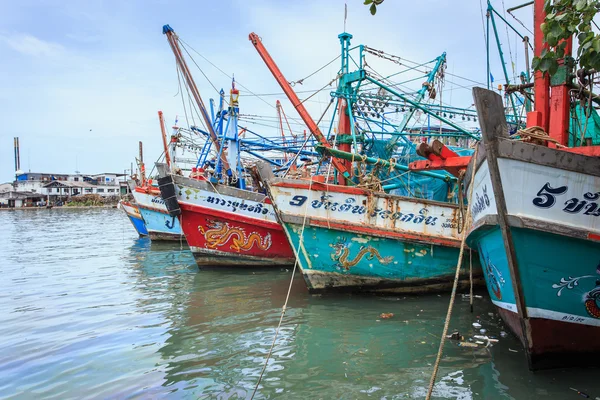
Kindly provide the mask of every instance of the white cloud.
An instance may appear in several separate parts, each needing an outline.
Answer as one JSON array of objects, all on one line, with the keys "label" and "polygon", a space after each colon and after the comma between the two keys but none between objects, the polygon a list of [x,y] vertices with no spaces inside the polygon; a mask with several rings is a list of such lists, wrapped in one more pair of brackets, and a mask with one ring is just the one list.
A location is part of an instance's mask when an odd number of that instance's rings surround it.
[{"label": "white cloud", "polygon": [[65,53],[65,49],[62,45],[55,43],[42,40],[30,34],[15,34],[8,36],[4,35],[0,35],[0,40],[14,50],[22,54],[38,57],[58,57]]}]

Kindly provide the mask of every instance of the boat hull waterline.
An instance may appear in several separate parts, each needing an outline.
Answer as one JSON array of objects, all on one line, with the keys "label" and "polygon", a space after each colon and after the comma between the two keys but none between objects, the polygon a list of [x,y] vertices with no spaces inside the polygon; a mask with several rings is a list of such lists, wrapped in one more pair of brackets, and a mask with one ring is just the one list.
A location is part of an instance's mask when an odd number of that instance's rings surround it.
[{"label": "boat hull waterline", "polygon": [[[588,201],[584,197],[600,197],[600,193],[592,191],[600,187],[600,178],[568,171],[501,158],[499,160],[502,181],[512,183],[504,187],[516,257],[520,270],[520,277],[528,318],[530,363],[533,369],[576,363],[583,356],[592,360],[588,354],[593,353],[600,357],[600,346],[595,339],[600,333],[600,242],[600,231],[593,201]],[[474,229],[469,236],[469,241],[479,252],[490,297],[511,329],[524,341],[524,334],[517,311],[515,294],[502,235],[496,220],[497,214],[487,162],[483,161],[476,175],[474,191],[475,195]],[[484,199],[478,207],[477,198]]]}]

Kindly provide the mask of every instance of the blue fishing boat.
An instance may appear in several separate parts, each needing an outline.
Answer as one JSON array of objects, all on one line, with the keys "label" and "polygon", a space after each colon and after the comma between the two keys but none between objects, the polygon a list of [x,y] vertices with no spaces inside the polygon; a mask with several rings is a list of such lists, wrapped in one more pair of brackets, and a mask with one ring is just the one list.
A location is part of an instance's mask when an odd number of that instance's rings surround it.
[{"label": "blue fishing boat", "polygon": [[169,215],[164,201],[160,195],[160,189],[157,187],[147,185],[143,186],[135,186],[132,192],[134,198],[145,224],[149,237],[153,240],[170,240],[174,241],[185,240],[182,233],[180,224],[178,219]]},{"label": "blue fishing boat", "polygon": [[140,237],[148,236],[148,231],[146,227],[145,222],[137,206],[129,201],[122,200],[118,204],[119,208],[123,209],[136,231]]}]

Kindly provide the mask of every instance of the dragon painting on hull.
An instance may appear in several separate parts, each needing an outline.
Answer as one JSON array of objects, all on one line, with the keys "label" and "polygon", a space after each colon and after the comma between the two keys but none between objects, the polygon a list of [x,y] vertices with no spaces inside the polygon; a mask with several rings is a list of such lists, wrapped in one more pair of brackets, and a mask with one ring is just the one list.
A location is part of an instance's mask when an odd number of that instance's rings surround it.
[{"label": "dragon painting on hull", "polygon": [[379,262],[384,265],[390,264],[393,260],[393,256],[382,257],[377,249],[371,246],[362,246],[357,254],[353,259],[349,260],[350,251],[348,245],[343,243],[337,243],[333,245],[329,245],[335,250],[331,255],[332,260],[336,261],[338,265],[347,270],[357,265],[366,254],[367,256],[367,260],[371,260],[376,257]]},{"label": "dragon painting on hull", "polygon": [[231,245],[229,248],[238,252],[251,250],[255,245],[261,250],[266,251],[271,247],[272,243],[270,232],[263,236],[256,232],[251,232],[248,236],[244,228],[231,226],[228,222],[224,222],[213,220],[207,220],[207,227],[211,229],[205,229],[202,225],[198,226],[198,231],[203,234],[206,241],[207,246],[214,249],[226,245],[231,239]]}]

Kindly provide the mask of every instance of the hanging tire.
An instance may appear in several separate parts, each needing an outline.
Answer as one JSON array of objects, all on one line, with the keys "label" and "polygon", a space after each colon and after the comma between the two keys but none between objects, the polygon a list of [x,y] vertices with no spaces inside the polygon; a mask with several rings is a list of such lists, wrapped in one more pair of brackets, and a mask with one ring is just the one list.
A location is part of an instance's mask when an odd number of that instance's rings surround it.
[{"label": "hanging tire", "polygon": [[166,207],[170,216],[175,217],[181,215],[181,210],[178,203],[176,195],[176,189],[173,180],[171,176],[166,176],[158,179],[159,188],[161,193],[161,196],[165,202]]}]

